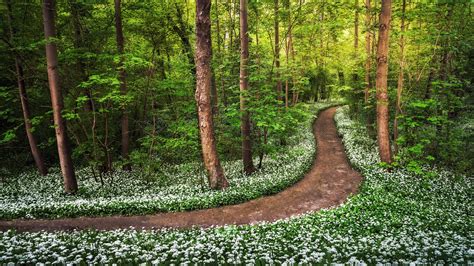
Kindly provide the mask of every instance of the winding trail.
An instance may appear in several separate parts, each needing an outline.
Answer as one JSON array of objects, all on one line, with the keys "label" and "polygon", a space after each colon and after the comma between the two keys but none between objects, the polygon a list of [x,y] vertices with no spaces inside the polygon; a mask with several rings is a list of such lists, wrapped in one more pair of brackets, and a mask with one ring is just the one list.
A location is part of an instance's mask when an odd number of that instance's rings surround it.
[{"label": "winding trail", "polygon": [[36,231],[45,230],[49,231],[93,228],[103,230],[133,227],[138,228],[161,228],[165,227],[186,228],[195,226],[206,227],[213,225],[238,224],[247,224],[262,221],[272,221],[284,218],[338,205],[344,202],[350,194],[355,194],[362,179],[361,175],[353,170],[349,164],[342,144],[337,132],[333,119],[337,107],[333,107],[321,112],[313,127],[317,143],[317,157],[310,170],[305,177],[293,186],[277,194],[260,198],[240,204],[208,209],[185,212],[167,213],[158,213],[153,215],[137,216],[82,217],[51,220],[42,219],[36,220],[25,220],[19,219],[8,221],[0,221],[0,230],[15,229],[19,231]]}]

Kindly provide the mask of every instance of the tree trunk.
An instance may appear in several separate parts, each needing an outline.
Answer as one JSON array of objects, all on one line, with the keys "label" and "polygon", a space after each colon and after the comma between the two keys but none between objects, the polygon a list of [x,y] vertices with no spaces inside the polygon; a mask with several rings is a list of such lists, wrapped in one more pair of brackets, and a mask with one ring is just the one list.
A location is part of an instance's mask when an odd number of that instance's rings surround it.
[{"label": "tree trunk", "polygon": [[396,108],[395,112],[393,133],[394,147],[394,154],[396,155],[398,152],[398,147],[397,143],[398,135],[398,117],[402,111],[401,108],[401,97],[403,89],[404,83],[404,71],[405,57],[404,53],[405,43],[404,35],[405,29],[405,20],[406,4],[406,0],[402,0],[401,28],[400,29],[400,53],[399,72],[397,85]]},{"label": "tree trunk", "polygon": [[[355,10],[354,29],[354,58],[356,61],[356,65],[358,62],[358,56],[359,36],[359,4],[358,0],[355,0]],[[359,79],[357,71],[357,67],[356,69],[354,69],[353,77],[353,81],[355,89],[358,90],[359,88],[357,82],[358,84]],[[354,92],[357,93],[357,92],[358,91]]]},{"label": "tree trunk", "polygon": [[[285,79],[285,109],[288,109],[289,103],[289,81],[288,74]],[[286,40],[285,55],[287,71],[289,70],[289,42],[287,37]]]},{"label": "tree trunk", "polygon": [[178,20],[177,23],[173,23],[173,29],[178,35],[180,39],[183,46],[184,53],[185,53],[188,59],[188,61],[191,67],[191,72],[194,77],[196,73],[196,70],[194,64],[194,58],[190,40],[189,37],[190,33],[187,28],[186,22],[185,22],[183,17],[183,13],[180,7],[176,1],[175,5],[177,17]]},{"label": "tree trunk", "polygon": [[[291,68],[289,62],[290,62],[289,58],[291,52],[292,62],[294,59],[294,51],[292,41],[292,29],[291,8],[291,0],[286,1],[286,6],[288,13],[288,32],[287,32],[285,52],[286,62],[287,69],[291,75],[292,76]],[[288,74],[285,80],[285,108],[288,109],[289,105],[289,77]]]},{"label": "tree trunk", "polygon": [[365,103],[368,104],[369,100],[369,95],[371,87],[371,80],[370,76],[371,68],[371,59],[372,61],[371,52],[371,34],[370,30],[371,24],[371,0],[366,0],[366,11],[365,22],[366,26],[365,43],[366,56],[365,69],[365,99]]},{"label": "tree trunk", "polygon": [[377,69],[376,80],[377,102],[377,133],[379,150],[381,161],[388,163],[392,162],[389,127],[389,104],[387,87],[388,71],[389,40],[389,32],[391,16],[391,0],[382,0],[382,7],[379,22],[379,32],[377,52]]},{"label": "tree trunk", "polygon": [[274,27],[275,35],[274,46],[275,52],[274,50],[275,70],[275,75],[277,82],[277,89],[276,87],[277,94],[277,98],[280,102],[282,99],[282,83],[280,79],[280,50],[279,29],[279,0],[274,0]]},{"label": "tree trunk", "polygon": [[43,5],[43,14],[44,32],[46,43],[46,53],[48,77],[53,113],[57,145],[61,169],[64,179],[64,188],[66,192],[72,194],[76,192],[78,188],[73,166],[70,147],[68,141],[66,123],[63,119],[61,113],[63,109],[63,99],[61,89],[59,83],[57,49],[55,42],[54,44],[55,32],[54,10],[55,6],[54,0],[44,0]]},{"label": "tree trunk", "polygon": [[359,39],[359,4],[358,0],[355,0],[355,11],[354,28],[354,49],[357,56],[358,45]]},{"label": "tree trunk", "polygon": [[[29,105],[28,97],[26,89],[24,77],[23,70],[19,56],[15,52],[15,66],[18,86],[23,115],[25,126],[26,133],[27,137],[34,160],[39,173],[42,175],[46,175],[48,171],[47,171],[41,151],[38,147],[36,139],[32,132],[33,128],[31,121],[31,117]],[[13,28],[13,12],[11,4],[11,0],[7,0],[6,2],[8,14],[8,19],[9,35],[9,40],[12,45],[14,44],[14,36],[15,32]]]},{"label": "tree trunk", "polygon": [[195,55],[196,73],[196,91],[195,96],[198,112],[198,118],[203,160],[207,171],[209,184],[212,189],[223,189],[227,187],[228,183],[226,179],[217,154],[216,145],[214,134],[210,91],[211,89],[211,69],[210,65],[211,55],[211,25],[210,16],[211,0],[196,0],[196,51]]},{"label": "tree trunk", "polygon": [[247,13],[247,0],[240,0],[240,36],[241,46],[240,69],[240,100],[241,122],[242,148],[242,156],[244,167],[244,172],[249,175],[255,171],[252,155],[251,135],[250,116],[248,111],[246,108],[246,101],[248,90],[248,69],[249,47]]},{"label": "tree trunk", "polygon": [[[81,23],[80,24],[81,11],[84,7],[80,1],[74,0],[69,1],[71,10],[73,29],[74,27],[74,48],[77,50],[83,49],[85,47],[84,36]],[[78,56],[76,64],[77,72],[79,75],[79,81],[81,82],[87,80],[86,66],[84,60]],[[92,111],[93,103],[92,95],[91,91],[88,87],[84,92],[84,93],[87,98],[88,99],[84,108],[88,112]],[[82,50],[78,52],[83,52]]]},{"label": "tree trunk", "polygon": [[[118,68],[119,72],[120,90],[122,95],[127,95],[126,72],[124,66],[124,38],[122,29],[121,8],[121,0],[115,0],[115,17],[116,39],[117,47],[120,58]],[[125,107],[122,111],[121,126],[121,152],[122,158],[125,162],[123,169],[126,170],[130,170],[131,166],[129,162],[129,147],[130,143],[129,136],[129,121],[128,112]]]},{"label": "tree trunk", "polygon": [[[219,111],[219,95],[218,83],[216,77],[215,71],[216,70],[212,69],[212,89],[211,93],[212,99],[213,113],[214,115],[218,115]],[[219,15],[218,0],[215,1],[216,22],[217,44],[217,49],[219,58],[222,57],[221,50],[221,43],[220,30]],[[219,81],[219,84],[222,84],[222,81]],[[211,52],[211,56],[212,58],[212,54]],[[221,74],[221,78],[222,80],[222,76]]]}]

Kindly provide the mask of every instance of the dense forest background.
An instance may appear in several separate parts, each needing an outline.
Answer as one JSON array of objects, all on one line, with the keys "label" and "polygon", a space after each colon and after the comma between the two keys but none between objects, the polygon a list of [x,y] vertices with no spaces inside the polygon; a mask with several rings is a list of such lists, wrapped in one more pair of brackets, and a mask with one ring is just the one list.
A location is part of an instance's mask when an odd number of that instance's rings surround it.
[{"label": "dense forest background", "polygon": [[[59,83],[64,101],[62,116],[66,121],[73,161],[76,168],[88,166],[98,175],[122,168],[138,168],[148,172],[159,171],[161,165],[202,160],[195,95],[196,81],[195,52],[195,2],[191,0],[174,0],[112,1],[57,0],[54,7],[56,36],[45,40],[41,2],[5,0],[1,6],[0,77],[0,170],[4,176],[21,171],[35,164],[27,131],[33,137],[46,167],[57,166],[58,158],[45,52],[45,45],[56,44],[58,53]],[[248,90],[241,90],[239,83],[241,56],[240,6],[237,0],[213,0],[211,5],[212,73],[211,97],[217,151],[222,160],[240,159],[242,146],[242,109],[249,117],[249,134],[254,158],[261,158],[285,146],[285,140],[309,113],[304,102],[326,101],[330,99],[343,100],[350,105],[352,116],[365,124],[376,139],[376,91],[377,43],[381,7],[379,1],[261,0],[248,0]],[[471,173],[474,162],[474,96],[473,92],[474,64],[472,5],[467,1],[417,1],[395,0],[392,4],[388,57],[388,99],[390,138],[394,152],[390,167],[405,166],[417,175],[429,175],[422,167],[434,164],[451,168],[461,173]],[[128,116],[129,136],[124,144],[123,117]]]}]

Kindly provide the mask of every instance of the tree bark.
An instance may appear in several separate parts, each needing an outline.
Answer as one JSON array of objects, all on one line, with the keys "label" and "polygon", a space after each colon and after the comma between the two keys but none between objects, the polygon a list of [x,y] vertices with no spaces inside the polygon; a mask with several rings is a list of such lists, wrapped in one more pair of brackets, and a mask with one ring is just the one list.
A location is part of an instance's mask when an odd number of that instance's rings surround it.
[{"label": "tree bark", "polygon": [[[47,168],[45,165],[43,157],[41,152],[37,145],[37,141],[33,133],[33,127],[31,121],[31,114],[29,106],[29,102],[24,78],[23,68],[19,57],[15,52],[15,66],[17,81],[22,109],[25,126],[26,133],[29,144],[34,161],[39,173],[42,175],[47,175]],[[11,2],[11,0],[6,0],[8,16],[9,39],[11,44],[15,43],[14,39],[15,33],[13,26],[13,12]]]},{"label": "tree bark", "polygon": [[[81,23],[80,24],[81,11],[84,7],[80,1],[74,0],[70,0],[69,2],[71,10],[73,29],[74,27],[74,42],[73,42],[75,50],[80,50],[85,48],[84,34]],[[86,65],[83,59],[79,57],[76,63],[77,73],[79,74],[79,78],[80,82],[86,81],[88,77],[86,71]],[[88,99],[84,108],[87,112],[94,111],[92,109],[93,105],[92,100],[93,102],[91,90],[88,88],[83,92]]]},{"label": "tree bark", "polygon": [[277,94],[277,98],[280,102],[282,99],[282,83],[280,79],[280,50],[279,29],[279,0],[274,0],[274,27],[275,35],[274,46],[275,52],[274,50],[275,70],[275,75],[277,82],[277,89],[276,87]]},{"label": "tree bark", "polygon": [[185,21],[183,17],[183,13],[180,7],[176,1],[175,3],[177,22],[172,24],[173,25],[173,29],[178,35],[180,39],[183,46],[183,50],[186,55],[188,59],[188,61],[191,67],[191,72],[194,77],[196,73],[196,70],[194,64],[194,56],[189,37],[190,33],[188,29]]},{"label": "tree bark", "polygon": [[391,163],[392,161],[390,142],[389,123],[389,103],[387,87],[388,71],[389,40],[389,32],[391,16],[391,0],[382,0],[382,7],[379,20],[379,32],[377,52],[377,69],[376,80],[377,102],[377,134],[380,158],[382,162]]},{"label": "tree bark", "polygon": [[[121,7],[121,0],[115,0],[115,18],[116,38],[117,48],[120,58],[118,66],[120,86],[120,90],[122,95],[127,95],[126,72],[124,66],[124,37],[122,28]],[[130,170],[131,166],[129,162],[129,147],[130,143],[129,130],[129,122],[128,111],[125,107],[122,111],[121,124],[121,151],[122,159],[126,162],[123,166],[123,170]]]},{"label": "tree bark", "polygon": [[[211,97],[212,103],[213,115],[218,115],[219,113],[219,93],[218,84],[219,83],[222,84],[221,80],[218,82],[214,69],[212,69],[212,86]],[[220,57],[222,56],[221,51],[221,43],[220,30],[219,15],[218,0],[215,1],[216,23],[217,42],[217,46],[218,56]],[[211,50],[211,59],[213,55]]]},{"label": "tree bark", "polygon": [[216,143],[214,135],[211,100],[210,92],[211,88],[211,69],[210,65],[211,55],[211,25],[210,16],[211,0],[196,0],[196,51],[195,55],[196,73],[196,91],[195,96],[198,112],[198,118],[203,160],[207,172],[209,184],[212,189],[223,189],[227,187],[228,183],[226,179],[217,154]]},{"label": "tree bark", "polygon": [[397,143],[398,135],[398,116],[402,113],[401,104],[401,99],[404,83],[404,71],[405,57],[404,53],[405,43],[404,35],[405,29],[405,20],[406,4],[406,0],[402,0],[402,12],[401,16],[400,39],[400,53],[399,72],[397,85],[396,108],[395,112],[393,133],[394,147],[394,154],[398,154],[398,147]]},{"label": "tree bark", "polygon": [[240,36],[241,46],[240,69],[240,101],[241,123],[242,147],[242,156],[244,168],[244,172],[248,175],[254,172],[255,168],[253,163],[252,152],[251,134],[250,117],[248,110],[246,108],[246,101],[248,90],[248,69],[249,47],[249,42],[247,14],[247,0],[240,0]]},{"label": "tree bark", "polygon": [[365,65],[365,84],[365,103],[367,104],[369,101],[369,95],[371,87],[371,80],[370,76],[371,68],[371,62],[372,58],[371,53],[371,33],[370,29],[371,25],[371,0],[366,0],[366,11],[365,22],[366,26],[365,41],[366,58]]},{"label": "tree bark", "polygon": [[[354,28],[354,58],[356,61],[357,64],[358,62],[358,56],[359,36],[359,4],[358,0],[355,0],[355,9]],[[357,84],[359,80],[357,69],[354,69],[353,78],[354,85],[357,91],[359,89],[358,84]]]},{"label": "tree bark", "polygon": [[355,0],[355,11],[354,28],[354,37],[355,35],[354,42],[354,48],[356,55],[358,50],[359,36],[359,1],[357,0]]},{"label": "tree bark", "polygon": [[43,16],[44,32],[46,43],[46,53],[48,77],[53,113],[57,145],[61,169],[64,180],[64,188],[67,193],[75,193],[78,188],[73,165],[71,155],[71,150],[68,141],[66,124],[61,114],[64,106],[62,92],[59,83],[57,49],[55,42],[54,44],[55,32],[54,10],[55,6],[54,0],[44,0],[43,5]]}]

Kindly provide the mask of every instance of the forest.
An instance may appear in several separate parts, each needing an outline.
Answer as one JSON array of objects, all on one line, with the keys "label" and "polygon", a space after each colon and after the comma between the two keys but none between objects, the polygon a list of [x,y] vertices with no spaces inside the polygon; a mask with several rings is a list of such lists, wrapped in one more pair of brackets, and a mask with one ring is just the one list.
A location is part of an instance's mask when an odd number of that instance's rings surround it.
[{"label": "forest", "polygon": [[227,264],[265,265],[324,264],[474,264],[473,180],[474,176],[474,35],[473,4],[468,0],[1,0],[0,12],[0,264],[144,264],[148,265]]}]

